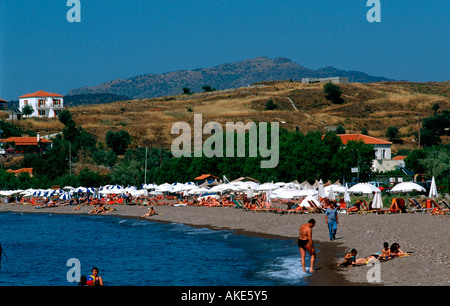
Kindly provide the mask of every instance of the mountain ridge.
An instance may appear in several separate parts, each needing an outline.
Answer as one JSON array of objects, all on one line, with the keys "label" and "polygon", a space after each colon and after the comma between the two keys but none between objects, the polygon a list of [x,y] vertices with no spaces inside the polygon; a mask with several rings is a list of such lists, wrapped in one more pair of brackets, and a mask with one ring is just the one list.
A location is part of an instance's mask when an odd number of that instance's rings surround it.
[{"label": "mountain ridge", "polygon": [[220,90],[243,87],[260,82],[268,81],[299,80],[306,77],[329,77],[333,76],[348,77],[350,82],[357,82],[364,83],[384,81],[394,81],[385,77],[371,76],[363,72],[342,70],[329,66],[315,70],[307,68],[285,57],[271,58],[264,56],[215,66],[207,68],[200,68],[189,70],[180,70],[158,74],[150,73],[136,76],[126,79],[116,79],[93,86],[87,86],[70,90],[67,95],[94,94],[105,93],[126,96],[134,99],[151,98],[181,94],[184,87],[190,88],[193,92],[200,92],[204,84]]}]

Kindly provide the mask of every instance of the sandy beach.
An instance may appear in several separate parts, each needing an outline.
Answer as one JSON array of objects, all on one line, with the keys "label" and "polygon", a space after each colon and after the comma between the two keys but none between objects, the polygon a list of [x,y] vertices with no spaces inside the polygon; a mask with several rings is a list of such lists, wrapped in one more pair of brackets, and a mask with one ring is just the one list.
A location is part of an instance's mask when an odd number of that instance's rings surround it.
[{"label": "sandy beach", "polygon": [[[412,214],[414,213],[381,215],[353,215],[339,214],[339,222],[336,240],[329,242],[328,231],[323,214],[290,214],[283,215],[267,212],[258,212],[244,211],[231,207],[200,207],[192,206],[178,207],[162,205],[155,207],[157,215],[145,219],[149,221],[182,223],[191,226],[233,230],[237,234],[254,235],[266,238],[276,238],[292,240],[292,247],[297,249],[296,242],[299,226],[313,217],[317,223],[313,230],[313,240],[321,247],[317,254],[316,269],[311,278],[311,285],[376,285],[399,286],[450,286],[450,251],[449,236],[446,232],[450,224],[450,215],[442,215]],[[367,274],[373,275],[374,266],[336,267],[337,263],[341,261],[344,254],[354,248],[358,250],[357,258],[366,257],[382,250],[383,242],[399,243],[403,251],[413,251],[413,255],[380,263],[379,270],[380,282],[368,282]],[[73,211],[74,206],[67,206],[37,209],[29,205],[0,204],[0,212],[48,213],[55,214],[87,214],[93,206],[82,206],[80,210]],[[147,206],[110,205],[116,210],[102,215],[135,218],[141,218],[148,210]]]}]

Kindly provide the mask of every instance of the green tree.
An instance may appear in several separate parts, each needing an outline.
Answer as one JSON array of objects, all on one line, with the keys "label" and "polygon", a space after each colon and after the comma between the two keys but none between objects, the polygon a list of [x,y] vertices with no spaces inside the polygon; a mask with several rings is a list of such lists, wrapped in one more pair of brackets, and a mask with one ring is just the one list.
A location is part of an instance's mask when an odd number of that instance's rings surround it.
[{"label": "green tree", "polygon": [[142,181],[143,174],[141,165],[138,161],[134,160],[128,162],[122,162],[117,165],[115,169],[111,174],[111,180],[113,184],[125,185],[131,185],[135,186],[139,185]]},{"label": "green tree", "polygon": [[65,109],[60,113],[58,117],[60,121],[61,122],[65,125],[67,125],[68,122],[73,120],[72,117],[72,115],[69,110]]},{"label": "green tree", "polygon": [[346,134],[346,132],[345,128],[339,125],[336,129],[336,134]]},{"label": "green tree", "polygon": [[33,115],[34,110],[32,106],[27,104],[23,106],[22,111],[23,115],[29,117],[32,113]]},{"label": "green tree", "polygon": [[437,111],[439,110],[440,106],[441,105],[437,102],[433,104],[432,109],[434,111],[434,115],[437,115]]},{"label": "green tree", "polygon": [[324,85],[323,90],[326,99],[331,101],[335,104],[342,104],[344,101],[341,97],[342,92],[339,86],[329,82]]},{"label": "green tree", "polygon": [[387,129],[386,133],[386,137],[392,142],[396,140],[399,135],[399,128],[395,126],[391,126]]},{"label": "green tree", "polygon": [[205,92],[210,92],[215,91],[217,90],[210,85],[202,85],[202,90]]},{"label": "green tree", "polygon": [[123,130],[122,130],[118,132],[108,131],[106,135],[106,143],[109,148],[114,151],[115,154],[119,155],[123,155],[130,144],[131,144],[132,140],[130,135],[127,131]]}]

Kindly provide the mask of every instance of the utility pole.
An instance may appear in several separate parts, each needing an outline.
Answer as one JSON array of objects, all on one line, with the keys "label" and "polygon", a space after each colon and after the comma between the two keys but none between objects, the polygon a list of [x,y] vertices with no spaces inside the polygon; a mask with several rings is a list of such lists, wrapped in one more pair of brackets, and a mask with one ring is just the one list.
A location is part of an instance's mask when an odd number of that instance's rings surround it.
[{"label": "utility pole", "polygon": [[145,172],[144,179],[144,184],[146,184],[146,180],[147,166],[147,147],[144,148],[146,148],[145,161],[145,169],[144,174]]},{"label": "utility pole", "polygon": [[69,142],[69,162],[70,176],[72,176],[72,172],[71,161],[71,142]]},{"label": "utility pole", "polygon": [[420,120],[420,113],[418,113],[418,149],[422,148],[421,147],[420,144],[421,140],[421,136],[420,133],[421,135]]}]

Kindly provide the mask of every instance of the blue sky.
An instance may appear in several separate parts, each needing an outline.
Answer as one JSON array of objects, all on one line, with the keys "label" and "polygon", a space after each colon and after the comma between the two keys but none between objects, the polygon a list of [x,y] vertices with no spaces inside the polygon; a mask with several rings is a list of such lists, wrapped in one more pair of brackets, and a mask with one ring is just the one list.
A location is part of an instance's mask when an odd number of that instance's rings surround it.
[{"label": "blue sky", "polygon": [[20,95],[40,90],[65,94],[71,89],[83,86],[92,86],[106,81],[149,73],[161,73],[185,69],[204,68],[260,56],[286,57],[306,67],[315,69],[330,66],[341,69],[362,71],[372,75],[412,81],[442,81],[450,79],[450,17],[450,0],[381,0],[381,23],[369,23],[366,18],[367,11],[366,0],[214,0],[81,0],[81,23],[68,23],[66,0],[0,0],[0,97],[7,100],[17,99]]}]

